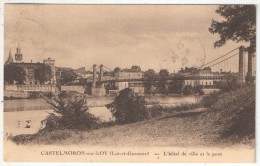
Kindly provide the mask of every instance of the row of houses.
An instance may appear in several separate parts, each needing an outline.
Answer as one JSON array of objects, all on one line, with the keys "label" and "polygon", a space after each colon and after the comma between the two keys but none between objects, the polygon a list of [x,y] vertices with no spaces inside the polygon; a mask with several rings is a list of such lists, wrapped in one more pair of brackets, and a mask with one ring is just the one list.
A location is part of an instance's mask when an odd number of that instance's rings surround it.
[{"label": "row of houses", "polygon": [[[109,95],[113,95],[124,89],[128,88],[132,89],[135,93],[140,94],[144,94],[145,92],[144,79],[145,81],[144,72],[140,71],[132,71],[129,70],[125,71],[120,71],[116,72],[114,76],[110,76],[108,80],[113,80],[109,82],[106,82],[106,77],[103,77],[102,80],[107,83],[104,83],[103,87],[109,87],[107,86],[113,87],[108,90],[107,94]],[[186,73],[179,75],[181,76],[179,81],[181,81],[183,85],[188,86],[196,86],[200,85],[206,88],[213,88],[215,84],[221,80],[224,75],[222,72],[222,74],[218,72],[212,72],[209,70],[203,70],[194,74]],[[73,85],[63,85],[62,87],[62,91],[77,91],[81,93],[84,91],[84,88],[79,85],[71,86]],[[169,79],[174,78],[174,75],[171,75]],[[167,83],[169,84],[172,80],[168,80]]]}]

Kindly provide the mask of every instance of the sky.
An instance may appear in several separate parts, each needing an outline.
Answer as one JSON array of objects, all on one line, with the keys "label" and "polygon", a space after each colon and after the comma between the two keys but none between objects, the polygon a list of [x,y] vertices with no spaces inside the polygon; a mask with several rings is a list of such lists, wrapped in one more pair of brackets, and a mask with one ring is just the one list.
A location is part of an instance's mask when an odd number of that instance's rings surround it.
[{"label": "sky", "polygon": [[171,72],[177,71],[182,67],[200,66],[211,60],[216,58],[241,45],[240,43],[229,42],[224,46],[220,48],[214,48],[213,43],[220,38],[217,34],[213,35],[207,30],[210,26],[212,19],[217,20],[223,19],[215,12],[218,6],[214,5],[68,5],[12,4],[5,4],[4,37],[4,60],[8,59],[10,48],[14,58],[14,55],[19,42],[23,56],[23,62],[41,62],[49,57],[55,59],[55,66],[70,67],[74,68],[85,67],[88,71],[94,63],[98,65],[102,64],[111,69],[116,67],[125,68],[131,68],[132,65],[139,65],[142,70],[154,69],[158,72],[161,69],[166,69]]}]

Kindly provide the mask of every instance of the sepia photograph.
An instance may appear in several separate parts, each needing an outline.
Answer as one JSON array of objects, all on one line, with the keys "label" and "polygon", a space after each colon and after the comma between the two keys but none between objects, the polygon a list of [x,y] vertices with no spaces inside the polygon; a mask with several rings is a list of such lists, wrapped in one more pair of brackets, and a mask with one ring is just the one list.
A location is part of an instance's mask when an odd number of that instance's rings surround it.
[{"label": "sepia photograph", "polygon": [[159,162],[182,163],[201,162],[252,163],[256,162],[256,20],[256,4],[187,5],[167,4],[163,5],[75,4],[39,4],[5,3],[4,7],[3,82],[3,158],[5,162],[85,162],[106,163]]}]

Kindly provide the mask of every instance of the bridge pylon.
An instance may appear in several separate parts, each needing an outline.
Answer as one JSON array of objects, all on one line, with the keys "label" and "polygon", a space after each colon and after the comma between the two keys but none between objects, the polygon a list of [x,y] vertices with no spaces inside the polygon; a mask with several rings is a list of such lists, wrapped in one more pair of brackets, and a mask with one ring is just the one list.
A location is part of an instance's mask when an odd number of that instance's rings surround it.
[{"label": "bridge pylon", "polygon": [[93,96],[105,96],[106,93],[104,92],[106,92],[104,86],[103,82],[102,84],[101,82],[100,86],[97,86],[97,83],[102,81],[103,79],[103,65],[100,65],[100,69],[99,73],[100,71],[98,78],[97,77],[97,66],[95,63],[93,66],[93,80],[91,92]]},{"label": "bridge pylon", "polygon": [[239,66],[238,64],[239,68],[238,70],[239,72],[239,81],[242,83],[246,82],[245,81],[245,72],[244,65],[245,67],[244,63],[245,64],[244,58],[245,60],[244,55],[244,51],[245,53],[244,48],[245,47],[241,46],[239,48]]}]

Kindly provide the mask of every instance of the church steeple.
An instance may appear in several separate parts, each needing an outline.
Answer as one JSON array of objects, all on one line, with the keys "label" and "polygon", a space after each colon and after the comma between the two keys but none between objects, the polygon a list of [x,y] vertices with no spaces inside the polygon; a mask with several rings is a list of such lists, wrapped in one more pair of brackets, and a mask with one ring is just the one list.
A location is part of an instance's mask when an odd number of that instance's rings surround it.
[{"label": "church steeple", "polygon": [[20,43],[18,43],[17,51],[15,55],[15,58],[16,62],[21,62],[22,60],[22,55],[20,47]]},{"label": "church steeple", "polygon": [[11,51],[11,50],[10,48],[9,55],[9,56],[6,62],[6,64],[8,64],[13,63],[13,59]]}]

